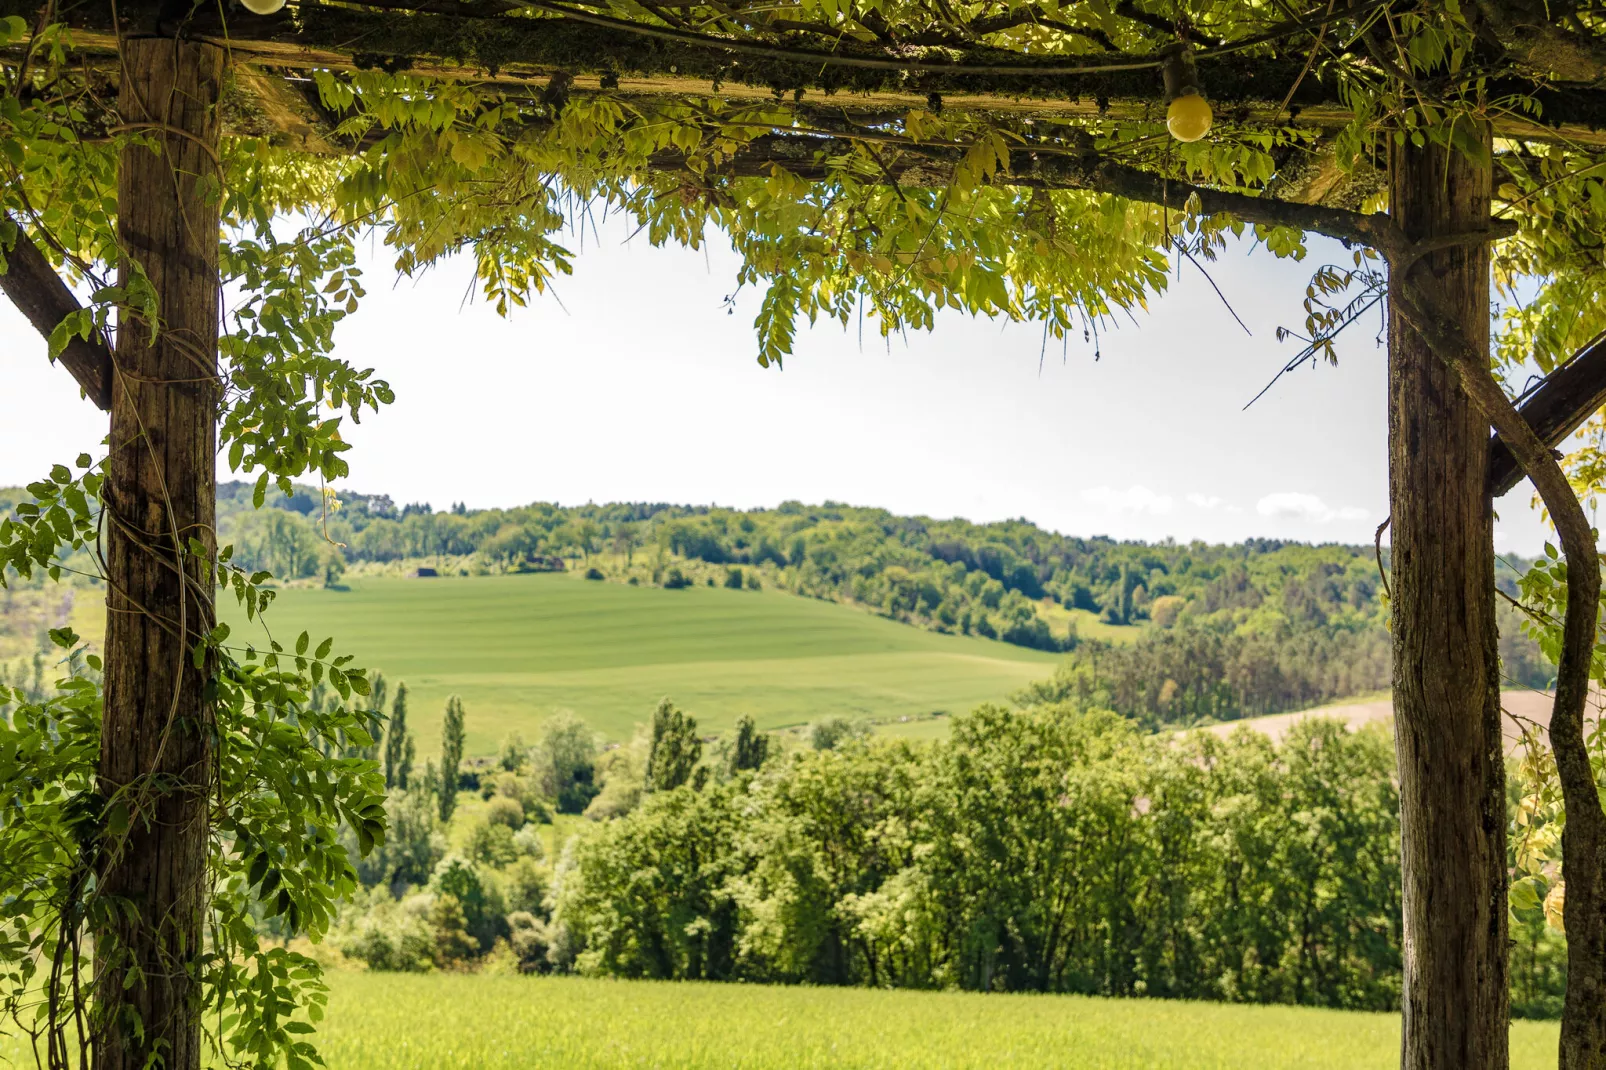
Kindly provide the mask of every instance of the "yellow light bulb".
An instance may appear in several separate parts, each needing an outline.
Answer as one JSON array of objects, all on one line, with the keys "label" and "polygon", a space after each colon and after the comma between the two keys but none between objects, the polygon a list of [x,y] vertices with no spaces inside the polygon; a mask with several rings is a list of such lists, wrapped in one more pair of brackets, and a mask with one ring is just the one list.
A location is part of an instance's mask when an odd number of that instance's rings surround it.
[{"label": "yellow light bulb", "polygon": [[1204,137],[1211,128],[1213,116],[1210,106],[1204,98],[1196,93],[1189,92],[1178,96],[1169,105],[1167,115],[1167,127],[1173,138],[1183,142],[1194,142]]},{"label": "yellow light bulb", "polygon": [[244,7],[253,13],[260,15],[271,15],[284,8],[285,0],[241,0]]}]

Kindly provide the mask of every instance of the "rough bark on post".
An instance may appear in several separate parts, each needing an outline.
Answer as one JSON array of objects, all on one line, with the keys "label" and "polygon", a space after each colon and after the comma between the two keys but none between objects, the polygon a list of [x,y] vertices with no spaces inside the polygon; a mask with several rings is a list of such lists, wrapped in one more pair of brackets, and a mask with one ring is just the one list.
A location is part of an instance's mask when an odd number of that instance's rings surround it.
[{"label": "rough bark on post", "polygon": [[108,592],[104,721],[100,771],[102,791],[110,798],[120,793],[128,815],[126,836],[117,809],[109,821],[100,888],[104,898],[133,905],[97,937],[97,1070],[144,1067],[153,1053],[168,1070],[193,1070],[200,1065],[199,1005],[193,972],[202,949],[202,914],[206,893],[207,790],[211,782],[213,719],[190,650],[213,625],[212,591],[207,562],[184,551],[191,539],[214,549],[219,210],[217,198],[218,103],[224,65],[224,50],[208,45],[163,38],[129,38],[121,44],[122,120],[145,137],[120,153],[118,186],[119,235],[125,254],[142,265],[158,297],[158,329],[127,312],[118,330],[104,529]]},{"label": "rough bark on post", "polygon": [[[1500,718],[1491,503],[1486,488],[1488,423],[1461,390],[1456,374],[1400,316],[1389,323],[1389,416],[1392,571],[1393,698],[1401,793],[1404,941],[1402,1068],[1406,1070],[1503,1070],[1508,1064],[1508,1014],[1504,770]],[[1391,214],[1411,242],[1486,229],[1491,205],[1491,169],[1459,151],[1431,145],[1395,147],[1391,164]],[[1481,354],[1489,349],[1490,276],[1487,245],[1472,243],[1427,255],[1412,275],[1420,291],[1460,324],[1470,344]]]}]

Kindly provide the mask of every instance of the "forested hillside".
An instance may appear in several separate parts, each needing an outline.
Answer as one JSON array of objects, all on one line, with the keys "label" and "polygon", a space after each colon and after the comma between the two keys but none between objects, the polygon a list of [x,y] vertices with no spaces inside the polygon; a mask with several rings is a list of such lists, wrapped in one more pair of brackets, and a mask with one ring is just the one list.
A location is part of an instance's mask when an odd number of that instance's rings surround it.
[{"label": "forested hillside", "polygon": [[[690,583],[778,587],[800,595],[851,603],[914,626],[1071,654],[1069,666],[1052,686],[1056,695],[1074,690],[1148,724],[1185,723],[1279,712],[1389,686],[1389,657],[1380,563],[1372,546],[1318,545],[1257,539],[1231,545],[1131,542],[1056,534],[1022,519],[988,524],[898,516],[882,509],[787,502],[774,509],[749,510],[636,503],[565,507],[544,503],[511,509],[433,511],[429,505],[398,506],[386,495],[345,494],[325,500],[315,488],[299,488],[291,498],[270,490],[264,511],[251,509],[252,486],[236,482],[219,488],[222,535],[236,545],[236,561],[288,578],[336,582],[347,567],[429,563],[445,572],[525,571],[576,568],[616,581],[674,587]],[[1545,687],[1552,669],[1511,620],[1502,644],[1511,683]],[[1514,593],[1514,572],[1506,569],[1501,583]]]},{"label": "forested hillside", "polygon": [[[616,582],[674,588],[693,584],[761,587],[851,604],[915,627],[1067,653],[1066,665],[1033,693],[1042,702],[1069,699],[1110,707],[1146,725],[1184,724],[1274,713],[1388,687],[1387,609],[1374,547],[1257,540],[1231,545],[1130,542],[1055,534],[1022,519],[989,524],[900,516],[874,508],[788,502],[768,511],[637,503],[565,507],[544,503],[509,509],[435,511],[428,505],[397,506],[387,495],[324,494],[301,486],[292,497],[270,488],[261,509],[253,509],[253,485],[235,482],[219,487],[221,539],[235,546],[235,562],[291,582],[338,585],[349,569],[399,572],[425,566],[449,575],[569,570]],[[0,594],[0,671],[18,677],[17,660],[48,644],[44,633],[100,603],[100,593],[14,582]],[[1547,687],[1553,669],[1507,614],[1501,640],[1509,684]],[[0,490],[0,512],[28,500],[27,492]],[[1507,559],[1500,584],[1513,594],[1519,559]]]}]

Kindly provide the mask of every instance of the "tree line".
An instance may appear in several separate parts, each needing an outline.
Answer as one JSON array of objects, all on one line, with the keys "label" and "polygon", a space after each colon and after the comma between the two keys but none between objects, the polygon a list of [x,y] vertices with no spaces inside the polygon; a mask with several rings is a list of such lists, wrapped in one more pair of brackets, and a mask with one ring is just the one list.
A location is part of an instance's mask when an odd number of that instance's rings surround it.
[{"label": "tree line", "polygon": [[[337,941],[346,953],[380,969],[484,968],[642,978],[1073,993],[1278,1003],[1375,1010],[1396,1010],[1402,989],[1398,804],[1392,741],[1376,727],[1352,733],[1335,721],[1306,719],[1278,743],[1256,733],[1150,736],[1119,715],[1067,701],[988,705],[955,719],[950,740],[922,744],[873,738],[823,722],[808,745],[785,750],[746,721],[715,749],[698,736],[695,719],[665,700],[630,745],[604,752],[570,719],[547,722],[532,746],[510,738],[496,764],[459,781],[476,814],[451,826],[434,796],[440,781],[392,793],[390,841],[356,866],[367,889],[348,912]],[[1555,1015],[1564,985],[1564,942],[1530,911],[1517,923],[1513,1002],[1520,1014]],[[552,851],[539,830],[555,811],[581,812],[596,820]]]},{"label": "tree line", "polygon": [[[574,559],[592,576],[677,588],[696,582],[739,587],[776,586],[796,594],[851,603],[914,626],[1072,654],[1074,669],[1088,677],[1081,693],[1146,724],[1194,723],[1294,709],[1389,686],[1390,654],[1380,570],[1388,561],[1376,548],[1256,539],[1233,545],[1151,543],[1062,536],[1021,520],[988,524],[898,516],[879,509],[787,502],[774,509],[743,510],[636,503],[566,507],[540,503],[514,509],[433,511],[427,504],[398,507],[386,496],[348,494],[331,513],[316,490],[269,494],[269,510],[250,511],[251,486],[241,483],[220,487],[220,522],[237,544],[237,560],[287,577],[338,577],[350,561],[383,562],[439,557],[490,570],[548,569]],[[1548,687],[1554,670],[1508,609],[1502,616],[1501,653],[1510,685]],[[1138,626],[1136,645],[1101,643],[1077,625],[1094,619],[1113,626]],[[1498,574],[1501,587],[1514,596],[1526,562],[1508,558]]]}]

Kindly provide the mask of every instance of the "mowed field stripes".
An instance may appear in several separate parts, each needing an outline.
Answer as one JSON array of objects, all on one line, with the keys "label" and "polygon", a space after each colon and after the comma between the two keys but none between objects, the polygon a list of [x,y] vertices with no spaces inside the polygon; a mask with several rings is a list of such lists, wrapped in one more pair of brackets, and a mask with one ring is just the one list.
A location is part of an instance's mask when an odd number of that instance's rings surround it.
[{"label": "mowed field stripes", "polygon": [[345,589],[292,588],[281,591],[266,615],[266,633],[232,606],[221,607],[234,630],[231,645],[273,637],[288,647],[302,630],[311,631],[314,643],[333,635],[337,652],[355,654],[358,663],[410,688],[410,719],[425,755],[437,749],[435,725],[448,694],[461,694],[468,710],[469,753],[489,753],[509,731],[528,733],[555,710],[568,709],[610,738],[626,739],[665,694],[697,717],[706,734],[722,733],[744,712],[771,730],[840,715],[884,721],[967,710],[980,702],[1001,700],[1024,683],[1050,675],[1058,657],[990,640],[929,632],[843,605],[776,592],[697,587],[673,590],[582,580],[573,575],[536,574],[468,577],[356,579]]}]

